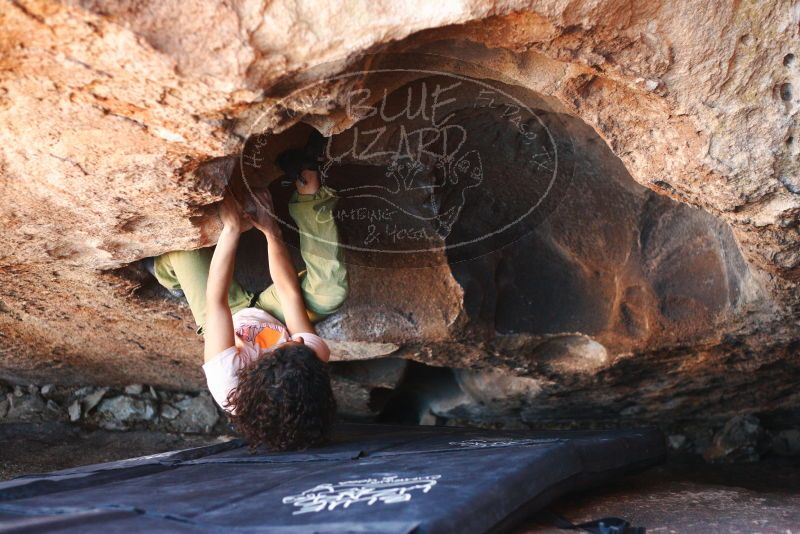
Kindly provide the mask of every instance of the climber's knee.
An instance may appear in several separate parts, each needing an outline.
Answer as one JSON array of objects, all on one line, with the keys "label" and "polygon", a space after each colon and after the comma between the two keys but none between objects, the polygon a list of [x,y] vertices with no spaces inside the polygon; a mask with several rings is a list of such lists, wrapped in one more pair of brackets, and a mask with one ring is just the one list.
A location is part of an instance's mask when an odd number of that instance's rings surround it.
[{"label": "climber's knee", "polygon": [[347,297],[349,290],[346,279],[333,285],[326,286],[323,291],[304,294],[307,308],[310,311],[321,317],[325,317],[337,312],[343,305]]}]

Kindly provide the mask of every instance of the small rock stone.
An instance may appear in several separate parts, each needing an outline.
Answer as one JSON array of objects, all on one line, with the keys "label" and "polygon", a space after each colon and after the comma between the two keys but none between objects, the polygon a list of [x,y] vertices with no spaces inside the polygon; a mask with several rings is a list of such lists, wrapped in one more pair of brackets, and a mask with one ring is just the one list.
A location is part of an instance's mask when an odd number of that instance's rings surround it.
[{"label": "small rock stone", "polygon": [[52,384],[47,384],[41,387],[41,394],[46,397],[50,395],[52,393],[54,389],[54,385]]},{"label": "small rock stone", "polygon": [[97,409],[98,414],[102,419],[101,424],[104,428],[117,430],[127,428],[130,423],[142,422],[152,420],[155,414],[155,407],[150,399],[136,399],[126,396],[122,395],[103,400],[99,405]]},{"label": "small rock stone", "polygon": [[352,418],[367,418],[376,416],[379,412],[370,403],[370,389],[363,384],[332,374],[331,379],[332,388],[336,400],[338,412]]},{"label": "small rock stone", "polygon": [[194,433],[207,433],[214,427],[219,419],[219,414],[212,398],[204,394],[194,397],[185,397],[174,405],[181,412],[175,419],[170,422],[170,427],[174,430],[179,432]]},{"label": "small rock stone", "polygon": [[422,426],[434,426],[438,423],[438,418],[434,414],[430,412],[425,412],[420,416],[419,425]]},{"label": "small rock stone", "polygon": [[149,392],[151,396],[154,400],[158,400],[158,396],[155,389],[151,386],[149,386]]},{"label": "small rock stone", "polygon": [[676,451],[684,449],[687,444],[687,436],[681,434],[668,435],[668,444],[671,449]]},{"label": "small rock stone", "polygon": [[88,395],[95,391],[95,388],[89,386],[85,386],[75,391],[73,394],[76,397],[83,397]]},{"label": "small rock stone", "polygon": [[43,415],[43,411],[45,407],[45,402],[38,394],[21,397],[12,397],[9,410],[6,417],[11,420],[15,420],[24,421],[41,419]]},{"label": "small rock stone", "polygon": [[[475,402],[493,406],[498,411],[510,411],[517,410],[526,403],[528,399],[534,398],[541,392],[543,380],[526,377],[518,377],[499,369],[485,369],[481,370],[457,369],[455,373],[456,380],[461,390]],[[446,417],[448,416],[433,410],[438,415]]]},{"label": "small rock stone", "polygon": [[28,387],[28,393],[34,395],[39,394],[40,390],[38,386],[34,384],[30,384]]},{"label": "small rock stone", "polygon": [[113,419],[105,419],[101,420],[99,424],[103,429],[108,430],[113,430],[122,431],[129,430],[130,426],[126,424],[112,418]]},{"label": "small rock stone", "polygon": [[75,400],[69,407],[68,410],[69,417],[71,422],[77,422],[81,417],[81,404],[79,400]]},{"label": "small rock stone", "polygon": [[174,419],[180,415],[180,411],[173,406],[169,404],[164,404],[161,409],[161,417],[170,420]]},{"label": "small rock stone", "polygon": [[639,405],[634,405],[623,409],[620,411],[620,415],[624,417],[629,417],[637,415],[643,412],[643,407]]},{"label": "small rock stone", "polygon": [[719,432],[715,434],[711,444],[706,450],[703,455],[708,462],[722,462],[726,463],[739,462],[751,462],[758,461],[760,457],[758,450],[758,442],[763,432],[760,422],[754,415],[738,415],[730,419]]},{"label": "small rock stone", "polygon": [[124,392],[129,395],[140,395],[143,391],[144,387],[140,384],[132,384],[130,385],[129,385],[124,388]]},{"label": "small rock stone", "polygon": [[691,452],[701,454],[710,447],[714,437],[714,431],[709,427],[707,423],[688,424],[681,428],[681,433],[687,437],[687,449]]},{"label": "small rock stone", "polygon": [[610,362],[610,357],[606,348],[598,342],[586,336],[576,335],[564,335],[546,341],[535,348],[535,358],[542,371],[556,375],[568,375],[593,374],[608,366]]},{"label": "small rock stone", "polygon": [[19,385],[15,385],[14,388],[13,395],[16,397],[21,397],[25,394],[24,393],[22,389]]},{"label": "small rock stone", "polygon": [[659,81],[650,79],[645,82],[645,89],[649,91],[653,91],[658,87],[659,83]]},{"label": "small rock stone", "polygon": [[50,399],[51,400],[47,400],[46,407],[47,409],[56,414],[61,414],[62,410],[58,403],[57,404],[54,400]]},{"label": "small rock stone", "polygon": [[108,391],[109,388],[103,387],[85,396],[82,401],[83,411],[84,414],[87,414],[94,408],[98,405]]}]

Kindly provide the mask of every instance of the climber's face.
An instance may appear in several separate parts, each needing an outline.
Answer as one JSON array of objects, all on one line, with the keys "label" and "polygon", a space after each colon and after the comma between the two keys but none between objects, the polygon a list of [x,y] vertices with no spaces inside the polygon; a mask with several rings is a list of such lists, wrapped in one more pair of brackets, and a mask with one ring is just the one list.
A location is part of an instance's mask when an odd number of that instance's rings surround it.
[{"label": "climber's face", "polygon": [[319,172],[315,170],[307,169],[301,171],[302,181],[298,180],[296,184],[297,190],[299,194],[315,194],[319,189],[321,184],[320,183]]}]

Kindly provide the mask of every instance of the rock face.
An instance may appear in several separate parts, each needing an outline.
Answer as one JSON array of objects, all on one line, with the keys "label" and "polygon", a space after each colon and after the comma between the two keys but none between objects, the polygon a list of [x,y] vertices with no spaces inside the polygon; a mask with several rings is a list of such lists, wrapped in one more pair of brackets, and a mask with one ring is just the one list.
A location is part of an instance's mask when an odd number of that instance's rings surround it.
[{"label": "rock face", "polygon": [[[351,297],[341,312],[319,325],[341,359],[375,359],[389,354],[434,366],[473,369],[426,398],[427,417],[447,418],[466,396],[488,409],[461,409],[459,417],[508,419],[509,409],[522,425],[544,419],[610,417],[665,421],[797,409],[800,338],[800,189],[796,127],[800,65],[796,60],[799,16],[791,1],[688,4],[591,0],[575,3],[511,0],[488,3],[389,2],[377,6],[338,2],[157,2],[0,0],[0,216],[5,246],[0,255],[0,374],[10,382],[113,385],[138,382],[174,388],[202,388],[200,344],[185,303],[158,290],[136,262],[167,251],[212,245],[219,229],[213,206],[239,176],[264,185],[279,175],[271,161],[280,149],[301,144],[313,126],[330,137],[326,180],[342,194],[337,213],[350,271]],[[353,413],[374,417],[401,379],[381,370],[344,367],[337,380],[351,393]],[[258,237],[244,237],[237,274],[256,290],[268,284]],[[444,132],[468,134],[448,158],[432,157],[436,150],[448,151]],[[403,108],[424,95],[441,106],[414,115]],[[159,416],[180,425],[213,426],[217,420],[183,421],[166,406]]]}]

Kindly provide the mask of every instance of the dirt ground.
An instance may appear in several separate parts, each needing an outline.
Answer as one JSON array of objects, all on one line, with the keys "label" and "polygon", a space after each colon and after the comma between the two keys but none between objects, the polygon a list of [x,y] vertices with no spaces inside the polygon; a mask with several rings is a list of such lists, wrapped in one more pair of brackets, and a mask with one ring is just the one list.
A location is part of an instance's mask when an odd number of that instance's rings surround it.
[{"label": "dirt ground", "polygon": [[178,449],[200,446],[216,442],[221,438],[205,435],[182,435],[163,432],[141,431],[114,432],[105,430],[83,431],[65,423],[7,423],[0,426],[0,481],[28,474],[47,472],[82,465],[106,462]]},{"label": "dirt ground", "polygon": [[[775,458],[752,464],[712,465],[698,461],[674,460],[639,474],[626,477],[604,487],[562,497],[548,509],[576,523],[611,516],[626,518],[634,526],[646,527],[648,533],[668,533],[691,534],[695,533],[790,534],[800,533],[800,458],[784,459]],[[549,526],[541,515],[516,530],[514,534],[540,534],[565,531]]]}]

